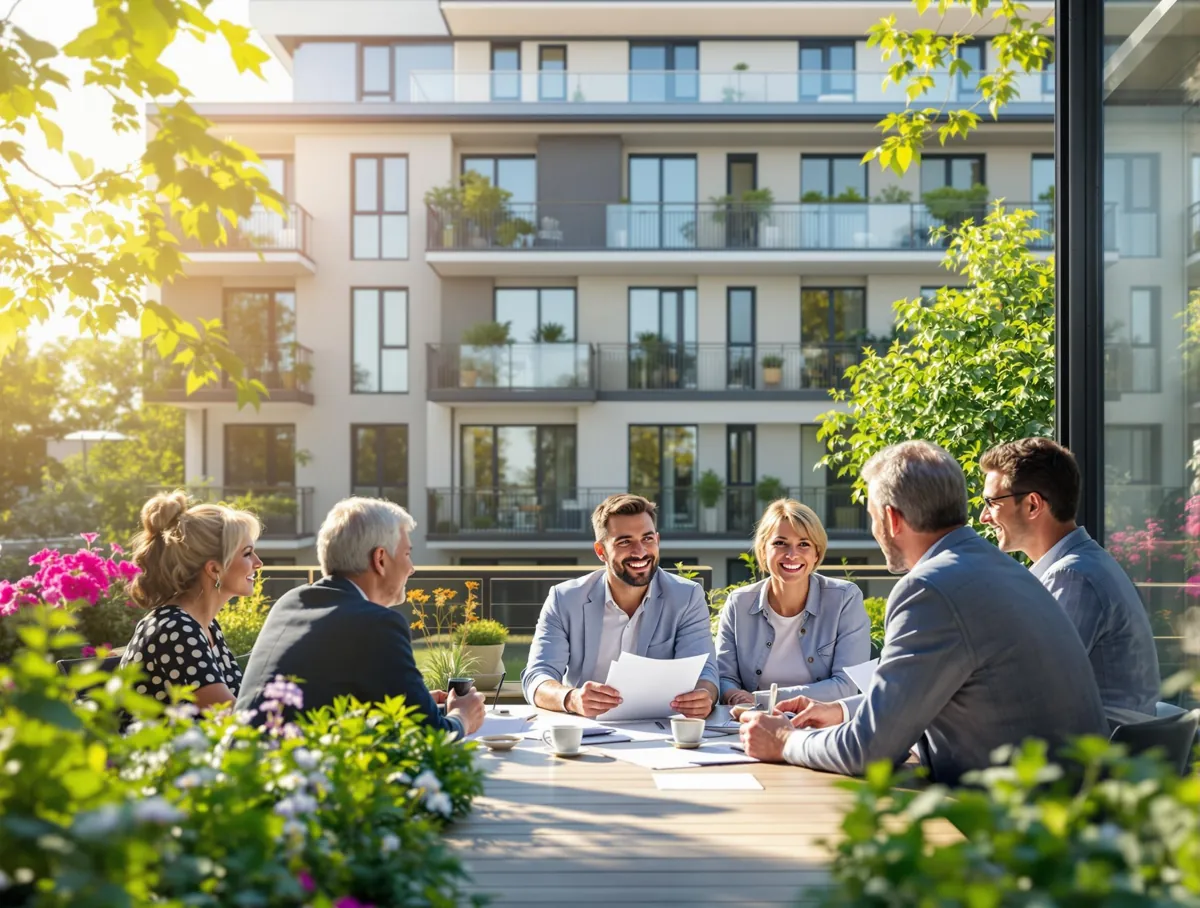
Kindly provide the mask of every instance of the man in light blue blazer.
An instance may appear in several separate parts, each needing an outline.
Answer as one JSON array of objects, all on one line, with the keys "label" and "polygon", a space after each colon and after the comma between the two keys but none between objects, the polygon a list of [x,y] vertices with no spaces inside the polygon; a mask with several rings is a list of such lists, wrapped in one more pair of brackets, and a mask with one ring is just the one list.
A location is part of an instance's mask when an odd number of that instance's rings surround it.
[{"label": "man in light blue blazer", "polygon": [[598,506],[592,517],[596,554],[605,564],[604,569],[552,587],[540,615],[521,684],[527,701],[539,707],[594,718],[621,703],[621,693],[605,684],[612,663],[625,651],[649,658],[670,659],[705,654],[707,658],[697,689],[677,694],[670,707],[686,716],[707,717],[718,698],[718,676],[707,603],[701,585],[662,571],[658,565],[659,538],[655,525],[656,505],[639,495],[612,495]]},{"label": "man in light blue blazer", "polygon": [[883,651],[873,680],[866,694],[827,705],[800,697],[779,706],[798,713],[791,723],[783,717],[755,716],[744,723],[740,734],[749,756],[850,775],[861,775],[874,761],[904,762],[914,748],[934,781],[953,784],[969,771],[986,768],[994,749],[1032,737],[1047,741],[1053,750],[1077,735],[1108,735],[1108,726],[1088,657],[1069,619],[1030,572],[967,527],[967,501],[964,474],[952,456],[935,444],[912,441],[893,446],[872,457],[863,470],[873,531],[892,572],[909,572],[895,586],[888,600]]}]

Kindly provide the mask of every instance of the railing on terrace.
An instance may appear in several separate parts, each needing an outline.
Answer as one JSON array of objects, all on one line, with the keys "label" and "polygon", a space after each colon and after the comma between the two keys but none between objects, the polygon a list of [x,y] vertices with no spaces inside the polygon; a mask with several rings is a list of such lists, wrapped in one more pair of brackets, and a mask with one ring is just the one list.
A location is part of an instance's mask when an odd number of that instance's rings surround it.
[{"label": "railing on terrace", "polygon": [[307,257],[311,257],[311,215],[300,205],[293,203],[285,205],[282,213],[256,205],[248,216],[241,219],[236,225],[226,223],[227,243],[223,245],[208,244],[195,237],[185,235],[181,239],[181,248],[188,253],[208,253],[230,251],[298,252]]},{"label": "railing on terrace", "polygon": [[[902,107],[905,101],[904,87],[893,84],[884,89],[885,71],[868,70],[805,70],[775,71],[635,70],[600,72],[430,71],[411,72],[408,96],[412,103],[448,104],[465,103],[592,104],[722,104],[736,110],[739,105],[870,105]],[[930,98],[944,98],[948,92],[956,103],[974,103],[982,98],[975,85],[944,72],[934,73]],[[1019,74],[1015,81],[1020,94],[1011,105],[1053,104],[1054,92],[1044,92],[1041,75]]]},{"label": "railing on terrace", "polygon": [[591,344],[565,343],[513,343],[500,346],[485,346],[442,344],[429,344],[427,357],[428,389],[443,390],[472,388],[515,391],[596,389],[595,349]]},{"label": "railing on terrace", "polygon": [[647,392],[680,391],[715,392],[752,390],[766,393],[843,388],[846,368],[861,361],[864,346],[873,346],[882,353],[887,345],[861,342],[738,345],[683,343],[648,340],[637,344],[602,344],[597,348],[600,392]]},{"label": "railing on terrace", "polygon": [[[233,344],[230,349],[243,363],[244,377],[258,380],[270,391],[293,391],[304,395],[311,394],[312,367],[312,350],[295,342],[272,344]],[[145,391],[151,400],[161,396],[170,397],[186,392],[186,368],[163,360],[151,346],[144,351]],[[217,390],[233,392],[234,380],[223,370],[216,383],[204,386],[200,393]]]},{"label": "railing on terrace", "polygon": [[[315,491],[312,487],[278,486],[247,484],[219,486],[190,486],[185,489],[189,496],[202,501],[217,502],[255,513],[263,523],[263,531],[259,538],[274,540],[299,539],[314,536],[313,502]],[[166,491],[171,489],[153,488],[151,492]]]},{"label": "railing on terrace", "polygon": [[[512,203],[497,211],[471,212],[428,207],[427,250],[599,251],[603,250],[672,252],[772,250],[785,251],[930,251],[944,247],[945,240],[932,240],[929,231],[942,226],[953,228],[970,218],[979,223],[992,207],[989,203],[780,202],[770,203],[626,203],[548,202]],[[1028,203],[1006,202],[1006,208],[1033,211],[1029,226],[1046,232],[1030,244],[1033,249],[1053,249],[1053,205],[1045,202]],[[1116,233],[1106,233],[1106,247]]]},{"label": "railing on terrace", "polygon": [[[432,539],[466,536],[502,539],[536,537],[586,540],[591,538],[590,515],[607,496],[625,490],[567,487],[445,488],[428,490],[429,535]],[[711,507],[705,505],[694,486],[668,488],[641,488],[633,490],[654,500],[658,506],[658,529],[667,537],[724,536],[749,539],[763,504],[757,500],[754,486],[726,488]],[[829,533],[851,536],[867,535],[868,527],[865,506],[852,500],[850,486],[792,488],[785,493],[810,505],[823,520]]]}]

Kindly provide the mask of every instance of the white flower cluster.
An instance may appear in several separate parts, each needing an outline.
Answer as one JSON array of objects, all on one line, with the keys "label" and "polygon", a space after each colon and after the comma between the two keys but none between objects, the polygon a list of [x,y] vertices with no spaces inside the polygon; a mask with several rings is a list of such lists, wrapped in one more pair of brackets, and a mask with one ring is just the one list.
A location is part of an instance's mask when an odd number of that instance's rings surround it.
[{"label": "white flower cluster", "polygon": [[442,789],[440,781],[431,770],[425,768],[412,782],[412,791],[418,796],[423,796],[423,806],[429,812],[439,814],[447,818],[451,817],[453,806],[450,798]]}]

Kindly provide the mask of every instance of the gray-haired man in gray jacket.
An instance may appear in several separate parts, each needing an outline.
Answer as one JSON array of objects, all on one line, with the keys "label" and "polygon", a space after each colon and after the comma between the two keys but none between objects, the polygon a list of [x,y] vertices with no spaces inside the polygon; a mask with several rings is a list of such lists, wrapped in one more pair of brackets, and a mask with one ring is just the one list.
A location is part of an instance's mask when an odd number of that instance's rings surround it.
[{"label": "gray-haired man in gray jacket", "polygon": [[968,527],[965,477],[954,458],[937,445],[914,440],[890,447],[871,458],[863,469],[873,530],[892,572],[907,572],[889,595],[883,652],[870,688],[862,695],[827,705],[798,697],[779,706],[798,715],[794,720],[750,714],[740,732],[749,756],[857,776],[875,761],[904,762],[914,746],[934,781],[956,783],[965,772],[986,767],[996,747],[1038,737],[1057,747],[1070,738],[1086,734],[1107,735],[1108,728],[1088,657],[1069,619],[1032,574]]}]

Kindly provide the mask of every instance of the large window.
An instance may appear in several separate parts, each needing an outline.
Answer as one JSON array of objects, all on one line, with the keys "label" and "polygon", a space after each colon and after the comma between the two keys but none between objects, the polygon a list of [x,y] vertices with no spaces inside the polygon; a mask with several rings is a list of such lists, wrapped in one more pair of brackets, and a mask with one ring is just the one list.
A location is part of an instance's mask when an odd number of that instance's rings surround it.
[{"label": "large window", "polygon": [[379,425],[351,425],[352,453],[352,495],[383,498],[404,506],[408,504],[408,426],[401,424],[383,424]]},{"label": "large window", "polygon": [[256,290],[227,290],[225,294],[223,326],[234,348],[242,360],[249,377],[264,381],[270,387],[279,387],[280,378],[292,374],[295,366],[296,316],[296,295],[294,290]]},{"label": "large window", "polygon": [[473,172],[489,180],[492,185],[511,193],[509,207],[515,217],[536,218],[537,186],[537,172],[536,157],[531,155],[524,156],[469,155],[462,158],[462,173]]},{"label": "large window", "polygon": [[696,384],[696,290],[692,288],[630,288],[629,293],[629,388],[634,389],[671,388],[694,388]]},{"label": "large window", "polygon": [[394,82],[392,69],[393,57],[392,48],[387,45],[360,44],[360,69],[361,73],[360,100],[391,102]]},{"label": "large window", "polygon": [[567,101],[567,47],[563,45],[540,45],[539,50],[539,99],[546,101]]},{"label": "large window", "polygon": [[495,44],[491,44],[491,96],[493,100],[516,101],[521,100],[521,60],[519,44]]},{"label": "large window", "polygon": [[921,191],[923,195],[931,191],[949,188],[960,190],[968,190],[979,184],[986,184],[984,161],[983,156],[967,155],[924,155],[921,164]]},{"label": "large window", "polygon": [[978,96],[980,79],[983,74],[986,60],[984,43],[979,42],[971,42],[959,47],[959,58],[971,68],[970,73],[959,73],[957,77],[957,92],[960,100],[973,100]]},{"label": "large window", "polygon": [[401,102],[450,102],[455,100],[453,46],[449,44],[398,44],[394,49],[395,100]]},{"label": "large window", "polygon": [[1159,257],[1159,210],[1160,186],[1159,171],[1160,159],[1157,153],[1123,153],[1106,155],[1104,166],[1105,235],[1108,242],[1115,238],[1115,244],[1122,257],[1136,257],[1155,258]]},{"label": "large window", "polygon": [[548,343],[571,342],[575,340],[576,294],[575,288],[497,288],[494,292],[495,321],[509,324],[511,337],[515,343]]},{"label": "large window", "polygon": [[461,429],[461,480],[458,511],[463,525],[475,530],[501,529],[518,532],[563,529],[582,529],[586,524],[577,483],[576,427],[572,425],[468,425]]},{"label": "large window", "polygon": [[846,201],[867,201],[867,169],[862,165],[860,156],[834,156],[804,155],[801,160],[801,199],[806,202],[818,202],[831,200]]},{"label": "large window", "polygon": [[818,100],[825,96],[834,95],[853,98],[855,94],[855,47],[853,43],[813,43],[803,42],[799,50],[799,93],[801,100]]},{"label": "large window", "polygon": [[630,44],[630,88],[629,97],[631,102],[686,102],[697,101],[699,97],[699,76],[698,45],[694,43],[659,43],[635,42]]},{"label": "large window", "polygon": [[751,287],[732,287],[727,289],[727,388],[753,389],[755,384],[756,289]]},{"label": "large window", "polygon": [[631,492],[645,496],[658,504],[659,530],[697,529],[697,503],[695,494],[697,443],[697,426],[658,426],[630,425],[629,430],[629,488]]},{"label": "large window", "polygon": [[865,333],[866,323],[865,288],[816,288],[809,287],[801,290],[801,339],[804,344],[852,344]]},{"label": "large window", "polygon": [[406,393],[408,389],[408,290],[402,289],[355,288],[352,293],[353,352],[352,389],[354,393]]},{"label": "large window", "polygon": [[497,288],[494,293],[494,316],[496,322],[508,324],[512,343],[500,348],[474,348],[470,353],[477,361],[492,365],[499,386],[517,388],[553,388],[578,387],[585,383],[589,374],[589,347],[576,344],[576,292],[574,288]]},{"label": "large window", "polygon": [[357,259],[407,259],[409,243],[408,192],[408,160],[406,156],[353,156],[352,161],[353,232],[352,241],[352,258]]},{"label": "large window", "polygon": [[1160,340],[1160,287],[1133,287],[1129,292],[1127,305],[1122,306],[1118,300],[1110,300],[1105,330],[1106,388],[1111,393],[1157,393],[1161,388]]},{"label": "large window", "polygon": [[693,155],[631,155],[629,159],[629,245],[635,248],[694,248],[697,244],[697,158]]},{"label": "large window", "polygon": [[750,534],[758,517],[758,504],[755,493],[756,473],[756,428],[752,425],[731,425],[726,427],[727,457],[726,504],[726,526],[729,531]]},{"label": "large window", "polygon": [[296,450],[294,425],[249,425],[227,424],[224,431],[225,465],[225,485],[231,487],[249,489],[272,487],[290,487],[295,485]]}]

